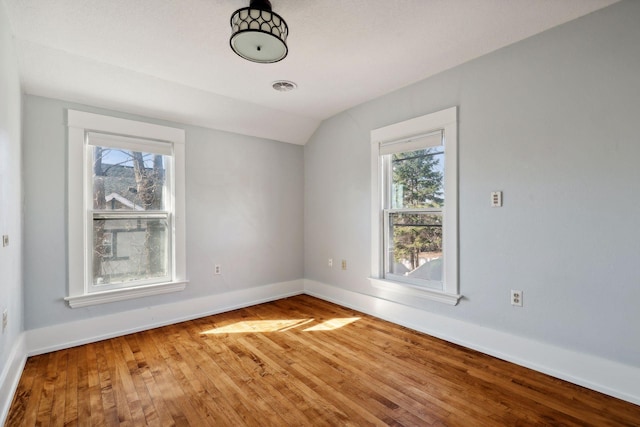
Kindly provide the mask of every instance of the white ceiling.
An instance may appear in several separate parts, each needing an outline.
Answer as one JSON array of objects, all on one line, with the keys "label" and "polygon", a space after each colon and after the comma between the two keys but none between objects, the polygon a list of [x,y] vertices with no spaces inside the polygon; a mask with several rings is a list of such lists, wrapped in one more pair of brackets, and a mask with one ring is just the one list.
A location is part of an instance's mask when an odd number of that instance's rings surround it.
[{"label": "white ceiling", "polygon": [[[237,57],[229,47],[230,28],[229,21],[232,11],[249,5],[249,0],[1,0],[6,3],[16,41],[23,89],[27,93],[51,97],[138,114],[303,145],[322,120],[344,110],[618,1],[612,0],[272,0],[273,10],[284,18],[289,26],[289,55],[277,64],[255,64]],[[280,79],[292,80],[300,86],[296,91],[284,93],[273,91],[270,83]]]}]

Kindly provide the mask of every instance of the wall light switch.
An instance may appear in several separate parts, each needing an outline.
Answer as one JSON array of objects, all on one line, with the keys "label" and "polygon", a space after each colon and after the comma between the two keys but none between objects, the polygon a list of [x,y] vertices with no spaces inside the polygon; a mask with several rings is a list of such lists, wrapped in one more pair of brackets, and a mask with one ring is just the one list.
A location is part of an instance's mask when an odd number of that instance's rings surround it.
[{"label": "wall light switch", "polygon": [[502,207],[502,191],[493,191],[495,192],[491,192],[491,206],[494,207]]},{"label": "wall light switch", "polygon": [[9,236],[7,235],[3,235],[2,238],[2,245],[3,247],[7,247],[9,244]]}]

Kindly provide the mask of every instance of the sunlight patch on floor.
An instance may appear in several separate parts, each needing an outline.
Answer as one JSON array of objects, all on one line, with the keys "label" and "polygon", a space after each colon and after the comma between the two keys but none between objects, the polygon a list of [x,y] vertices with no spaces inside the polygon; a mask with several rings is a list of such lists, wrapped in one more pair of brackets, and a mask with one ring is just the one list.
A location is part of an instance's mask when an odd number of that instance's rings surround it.
[{"label": "sunlight patch on floor", "polygon": [[306,332],[313,331],[326,331],[338,329],[343,327],[360,319],[359,317],[355,317],[351,318],[337,318],[331,319],[303,330]]},{"label": "sunlight patch on floor", "polygon": [[[252,333],[283,332],[307,325],[315,321],[312,317],[311,319],[288,319],[266,320],[250,320],[242,321],[218,327],[202,332],[202,334],[211,335],[221,334]],[[304,329],[305,332],[320,331],[329,331],[341,328],[360,319],[358,316],[351,318],[337,318],[331,319]]]},{"label": "sunlight patch on floor", "polygon": [[281,319],[277,320],[252,320],[242,321],[227,325],[215,328],[202,332],[204,334],[217,334],[240,333],[253,333],[276,332],[288,330],[311,322],[313,319]]}]

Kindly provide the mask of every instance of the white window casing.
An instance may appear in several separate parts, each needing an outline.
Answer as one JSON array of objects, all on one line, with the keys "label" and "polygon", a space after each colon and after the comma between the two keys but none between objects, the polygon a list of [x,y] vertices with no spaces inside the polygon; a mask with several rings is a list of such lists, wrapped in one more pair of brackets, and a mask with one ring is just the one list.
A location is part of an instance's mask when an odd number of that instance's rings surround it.
[{"label": "white window casing", "polygon": [[[393,293],[437,301],[449,304],[456,305],[461,297],[459,290],[458,275],[458,230],[457,107],[447,109],[380,128],[371,131],[371,219],[372,248],[370,281],[373,287]],[[445,152],[444,169],[445,206],[440,210],[443,217],[443,248],[444,268],[441,289],[435,289],[385,277],[384,260],[384,236],[386,212],[393,211],[387,203],[389,182],[385,181],[389,178],[389,173],[383,173],[385,155],[438,146],[444,143]],[[430,209],[420,209],[426,213]]]},{"label": "white window casing", "polygon": [[[185,132],[181,129],[73,110],[68,110],[68,251],[68,294],[65,299],[72,308],[105,303],[183,290],[186,286],[185,195]],[[87,207],[93,196],[90,180],[92,160],[88,154],[90,139],[91,144],[118,148],[120,143],[135,151],[148,151],[172,157],[172,167],[167,171],[172,184],[167,198],[170,206],[153,214],[132,210],[125,215],[141,215],[171,218],[169,234],[170,248],[169,277],[159,283],[138,282],[131,286],[122,286],[100,290],[92,286],[90,274],[93,245],[90,229],[94,218],[105,216],[117,218],[122,212],[95,214]]]}]

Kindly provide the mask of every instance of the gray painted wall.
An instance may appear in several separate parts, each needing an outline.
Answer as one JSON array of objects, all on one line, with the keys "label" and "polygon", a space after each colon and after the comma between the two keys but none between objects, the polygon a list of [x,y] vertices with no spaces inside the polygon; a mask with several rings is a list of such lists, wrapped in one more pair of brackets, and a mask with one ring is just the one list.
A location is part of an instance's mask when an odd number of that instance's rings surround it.
[{"label": "gray painted wall", "polygon": [[7,364],[10,354],[17,342],[23,327],[22,260],[21,203],[21,93],[17,60],[15,55],[14,46],[4,2],[0,2],[0,235],[9,235],[9,246],[3,248],[0,242],[0,313],[8,309],[8,323],[5,332],[0,334],[0,379]]},{"label": "gray painted wall", "polygon": [[[366,279],[370,273],[370,130],[452,106],[459,106],[460,289],[465,298],[455,308],[435,302],[405,299],[400,302],[435,313],[640,367],[640,225],[640,161],[640,1],[625,1],[349,110],[325,121],[305,147],[305,277],[356,292],[379,296]],[[524,308],[510,306],[509,289],[524,290]],[[490,208],[490,191],[504,190],[504,208]],[[348,271],[326,267],[328,258],[348,260]]]},{"label": "gray painted wall", "polygon": [[[25,306],[25,327],[29,329],[152,306],[302,278],[303,270],[303,147],[207,129],[142,118],[35,96],[25,96],[24,179],[25,214],[24,218]],[[62,299],[67,295],[66,220],[66,108],[99,113],[185,128],[186,132],[187,271],[190,282],[186,290],[181,292],[77,309],[69,309]],[[213,276],[214,263],[222,265],[223,275]]]}]

